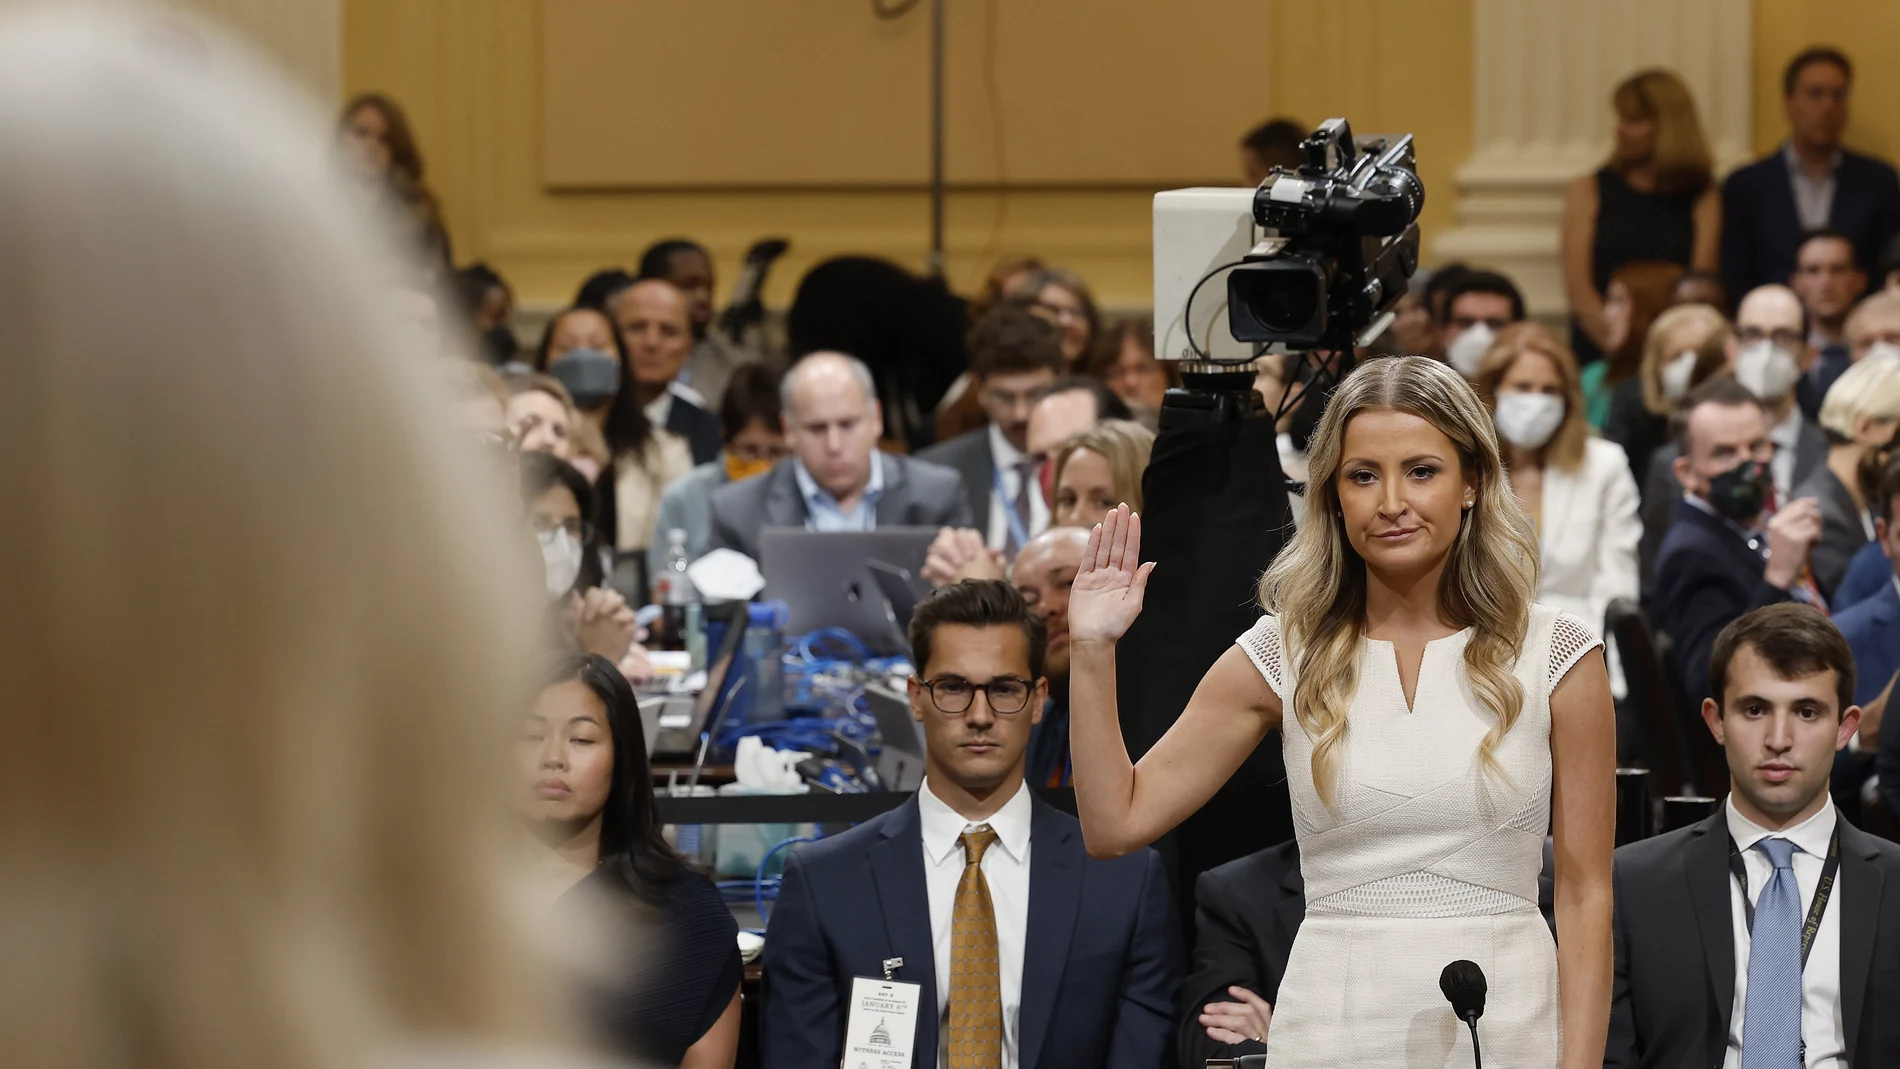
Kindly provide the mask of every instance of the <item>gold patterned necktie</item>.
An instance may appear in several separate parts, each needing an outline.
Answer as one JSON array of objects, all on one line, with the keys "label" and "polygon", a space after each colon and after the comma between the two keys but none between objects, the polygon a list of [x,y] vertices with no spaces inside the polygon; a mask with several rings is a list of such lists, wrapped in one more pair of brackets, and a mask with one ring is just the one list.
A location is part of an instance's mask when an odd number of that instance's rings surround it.
[{"label": "gold patterned necktie", "polygon": [[949,1069],[994,1069],[1001,1064],[1003,1036],[997,927],[990,891],[980,866],[984,854],[999,836],[986,825],[964,832],[960,838],[966,862],[954,899],[947,1030]]}]

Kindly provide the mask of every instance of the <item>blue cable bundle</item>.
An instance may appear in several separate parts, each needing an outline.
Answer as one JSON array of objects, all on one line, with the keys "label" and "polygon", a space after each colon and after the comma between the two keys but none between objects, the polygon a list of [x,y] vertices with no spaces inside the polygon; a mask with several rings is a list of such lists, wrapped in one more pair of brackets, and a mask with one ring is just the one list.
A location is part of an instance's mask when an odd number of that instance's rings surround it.
[{"label": "blue cable bundle", "polygon": [[825,755],[834,751],[833,732],[862,744],[875,733],[875,724],[864,695],[864,683],[909,670],[908,660],[901,657],[880,658],[850,631],[832,627],[808,633],[790,642],[782,661],[788,689],[786,709],[795,714],[783,721],[755,725],[733,724],[724,728],[715,743],[727,752],[735,749],[740,738],[751,734],[776,749],[809,751]]}]

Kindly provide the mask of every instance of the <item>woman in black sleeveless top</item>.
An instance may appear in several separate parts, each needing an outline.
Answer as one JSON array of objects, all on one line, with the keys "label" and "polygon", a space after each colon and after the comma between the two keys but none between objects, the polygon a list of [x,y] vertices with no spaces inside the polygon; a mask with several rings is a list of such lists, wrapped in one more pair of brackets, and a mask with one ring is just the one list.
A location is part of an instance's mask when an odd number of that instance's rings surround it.
[{"label": "woman in black sleeveless top", "polygon": [[741,963],[736,923],[715,884],[683,863],[661,836],[653,798],[651,773],[638,707],[629,685],[611,662],[592,654],[566,658],[551,670],[520,731],[516,806],[526,831],[523,857],[532,885],[550,905],[560,945],[574,961],[578,1009],[601,1045],[646,1064],[701,1069],[732,1069],[739,1041]]},{"label": "woman in black sleeveless top", "polygon": [[1613,156],[1593,174],[1579,177],[1566,189],[1562,255],[1566,293],[1573,315],[1573,346],[1581,364],[1600,358],[1608,333],[1602,307],[1610,278],[1620,266],[1637,261],[1664,261],[1711,272],[1718,267],[1721,210],[1710,155],[1689,90],[1674,73],[1656,69],[1638,73],[1618,85],[1611,99],[1618,118]]}]

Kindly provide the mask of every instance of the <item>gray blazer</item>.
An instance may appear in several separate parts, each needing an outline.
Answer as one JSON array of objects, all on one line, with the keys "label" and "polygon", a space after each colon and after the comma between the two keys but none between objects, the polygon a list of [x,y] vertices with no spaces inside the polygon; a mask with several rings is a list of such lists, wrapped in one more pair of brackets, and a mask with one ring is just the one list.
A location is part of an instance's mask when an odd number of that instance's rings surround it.
[{"label": "gray blazer", "polygon": [[[758,560],[760,532],[767,527],[805,527],[809,514],[798,487],[792,461],[787,458],[766,474],[721,487],[712,493],[709,549],[728,548]],[[879,453],[884,485],[876,509],[877,527],[970,527],[972,522],[960,475],[952,469],[907,456]]]},{"label": "gray blazer", "polygon": [[920,451],[917,455],[919,459],[957,470],[962,479],[974,528],[980,532],[987,532],[990,526],[995,463],[990,443],[988,424]]},{"label": "gray blazer", "polygon": [[1810,566],[1816,583],[1825,597],[1831,597],[1842,580],[1853,557],[1868,541],[1862,519],[1862,512],[1849,490],[1827,467],[1823,466],[1810,475],[1795,491],[1795,498],[1816,497],[1824,523],[1821,539],[1810,548]]}]

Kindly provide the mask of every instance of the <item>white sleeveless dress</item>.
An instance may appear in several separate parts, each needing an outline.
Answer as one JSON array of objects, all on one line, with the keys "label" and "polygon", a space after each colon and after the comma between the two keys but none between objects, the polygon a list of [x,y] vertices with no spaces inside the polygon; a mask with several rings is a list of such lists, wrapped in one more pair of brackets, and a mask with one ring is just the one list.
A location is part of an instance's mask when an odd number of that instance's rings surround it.
[{"label": "white sleeveless dress", "polygon": [[1473,696],[1462,663],[1469,630],[1427,644],[1419,671],[1415,709],[1407,711],[1392,643],[1362,638],[1358,682],[1336,768],[1334,807],[1320,802],[1311,774],[1312,743],[1292,712],[1297,659],[1284,648],[1277,619],[1267,615],[1237,641],[1284,704],[1284,755],[1306,890],[1306,914],[1291,951],[1268,1038],[1268,1069],[1364,1066],[1382,1069],[1442,1069],[1472,1065],[1470,1034],[1439,991],[1440,972],[1451,961],[1468,958],[1483,967],[1490,991],[1478,1029],[1485,1065],[1513,1069],[1555,1069],[1561,1046],[1555,943],[1536,906],[1543,846],[1551,816],[1550,692],[1573,664],[1600,643],[1579,619],[1536,605],[1515,674],[1525,689],[1522,713],[1494,752],[1510,783],[1482,770],[1477,748],[1496,720]]}]

